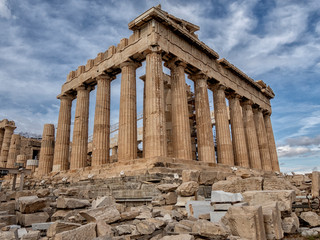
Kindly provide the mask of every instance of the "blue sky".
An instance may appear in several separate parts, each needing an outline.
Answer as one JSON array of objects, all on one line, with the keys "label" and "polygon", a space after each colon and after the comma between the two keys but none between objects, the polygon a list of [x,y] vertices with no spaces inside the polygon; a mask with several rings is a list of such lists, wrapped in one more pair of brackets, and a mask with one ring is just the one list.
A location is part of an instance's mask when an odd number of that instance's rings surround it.
[{"label": "blue sky", "polygon": [[[7,118],[16,122],[18,132],[24,131],[41,134],[44,123],[57,123],[59,107],[57,97],[69,71],[74,70],[80,65],[84,65],[88,59],[96,58],[97,53],[105,51],[109,46],[118,44],[121,39],[130,35],[127,24],[147,9],[161,3],[162,9],[178,17],[188,20],[202,28],[197,33],[202,41],[219,53],[220,57],[227,59],[255,80],[261,79],[271,86],[277,96],[271,101],[273,109],[272,119],[281,167],[284,172],[305,172],[320,168],[320,5],[318,0],[303,1],[277,0],[260,1],[256,0],[232,1],[221,0],[203,1],[170,0],[164,1],[142,0],[129,1],[115,0],[106,1],[68,0],[45,1],[27,0],[0,0],[0,119]],[[111,122],[116,123],[118,119],[120,76],[112,84]],[[90,102],[90,132],[92,132],[95,96],[95,91],[92,91]],[[141,94],[138,94],[138,112],[142,109]],[[137,79],[138,91],[142,89],[143,83]],[[143,75],[144,71],[143,67],[138,69],[137,76]]]}]

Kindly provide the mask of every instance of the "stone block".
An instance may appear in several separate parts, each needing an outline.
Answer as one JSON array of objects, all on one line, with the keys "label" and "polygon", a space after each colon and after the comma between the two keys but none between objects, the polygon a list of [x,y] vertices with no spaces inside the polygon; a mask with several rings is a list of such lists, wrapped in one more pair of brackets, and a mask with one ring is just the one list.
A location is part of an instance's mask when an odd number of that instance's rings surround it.
[{"label": "stone block", "polygon": [[176,202],[175,206],[184,207],[185,207],[188,201],[190,201],[195,200],[195,196],[190,197],[186,197],[178,196],[177,199],[177,204]]},{"label": "stone block", "polygon": [[180,235],[176,235],[166,236],[163,237],[159,240],[193,240],[195,239],[194,236],[187,234],[178,234]]},{"label": "stone block", "polygon": [[190,182],[184,182],[178,187],[176,191],[180,196],[187,197],[195,195],[199,188],[199,184],[197,182],[193,181],[188,181]]},{"label": "stone block", "polygon": [[37,192],[36,193],[39,198],[42,198],[48,196],[50,194],[50,190],[45,188],[46,189],[41,189],[37,190]]},{"label": "stone block", "polygon": [[116,221],[120,219],[120,214],[118,210],[113,206],[109,207],[104,207],[82,211],[80,213],[81,216],[85,218],[88,222],[95,222],[98,220],[103,220],[107,223],[111,223]]},{"label": "stone block", "polygon": [[216,239],[220,239],[218,238],[226,239],[227,233],[223,227],[219,224],[207,221],[208,220],[199,220],[195,222],[192,228],[192,232],[197,234],[201,236]]},{"label": "stone block", "polygon": [[226,211],[233,205],[230,203],[219,203],[217,204],[212,204],[213,208],[213,211]]},{"label": "stone block", "polygon": [[319,191],[320,193],[320,172],[316,171],[313,171],[312,174],[312,185],[311,192],[313,197],[316,198],[314,197],[318,197],[320,196]]},{"label": "stone block", "polygon": [[52,237],[59,233],[66,231],[72,230],[81,226],[81,224],[67,222],[57,221],[50,225],[47,231],[47,235],[48,237]]},{"label": "stone block", "polygon": [[26,228],[19,228],[18,230],[17,228],[18,238],[23,238],[21,237],[28,233]]},{"label": "stone block", "polygon": [[243,197],[242,197],[241,193],[233,193],[221,191],[212,191],[211,194],[211,202],[214,203],[230,203],[239,202],[243,201]]},{"label": "stone block", "polygon": [[26,197],[21,197],[17,200],[16,205],[17,209],[22,213],[33,213],[41,210],[46,207],[46,202],[47,202],[45,198],[39,198],[36,196],[24,196]]},{"label": "stone block", "polygon": [[7,225],[11,225],[16,224],[16,215],[0,215],[0,224],[4,224],[5,226]]},{"label": "stone block", "polygon": [[216,171],[201,171],[199,177],[199,184],[202,185],[211,185],[218,181],[219,181],[218,178],[218,172]]},{"label": "stone block", "polygon": [[291,216],[289,217],[285,217],[282,221],[282,228],[284,232],[284,233],[288,233],[288,234],[297,232],[297,231],[299,228],[299,220],[295,213],[291,213]]},{"label": "stone block", "polygon": [[0,211],[8,211],[9,214],[15,214],[15,207],[16,203],[13,199],[13,201],[4,202],[0,203]]},{"label": "stone block", "polygon": [[14,232],[8,231],[0,231],[0,239],[9,240],[16,240],[16,237]]},{"label": "stone block", "polygon": [[62,232],[55,235],[55,240],[71,240],[69,239],[85,240],[94,239],[96,236],[96,223],[89,223],[87,224],[72,230]]},{"label": "stone block", "polygon": [[135,231],[136,231],[136,226],[131,224],[125,224],[117,226],[116,225],[115,229],[117,233],[117,234],[121,236],[121,235],[130,234]]},{"label": "stone block", "polygon": [[46,222],[44,223],[36,223],[32,224],[32,230],[36,231],[37,230],[41,230],[39,231],[45,230],[46,232],[53,223],[54,225],[54,222]]},{"label": "stone block", "polygon": [[157,186],[157,189],[164,193],[171,192],[175,191],[178,187],[180,185],[174,184],[161,184]]},{"label": "stone block", "polygon": [[107,236],[112,237],[114,234],[112,230],[112,227],[104,221],[103,220],[99,220],[96,222],[97,226],[97,235],[98,237],[103,236]]},{"label": "stone block", "polygon": [[310,212],[303,212],[300,214],[300,218],[306,222],[312,227],[315,227],[320,226],[320,217],[317,213],[309,211]]},{"label": "stone block", "polygon": [[40,238],[40,231],[29,231],[28,233],[22,236],[21,240],[39,240]]},{"label": "stone block", "polygon": [[137,231],[142,235],[149,235],[153,233],[156,229],[156,227],[154,223],[150,222],[147,220],[144,220],[140,221],[140,222],[136,224]]},{"label": "stone block", "polygon": [[210,222],[216,223],[220,222],[221,219],[226,215],[227,211],[214,211],[210,212]]},{"label": "stone block", "polygon": [[208,213],[212,211],[213,211],[213,207],[209,201],[188,201],[186,205],[186,209],[188,213],[188,216],[192,216],[196,218],[200,217],[198,216],[200,215]]},{"label": "stone block", "polygon": [[236,207],[234,206],[229,208],[228,212],[226,214],[221,221],[230,229],[232,235],[252,240],[266,240],[266,235],[264,225],[263,215],[261,206],[252,206]]},{"label": "stone block", "polygon": [[82,208],[90,206],[90,202],[87,200],[82,199],[68,198],[63,197],[59,196],[57,200],[57,208],[66,209],[71,209]]},{"label": "stone block", "polygon": [[30,226],[35,223],[41,223],[46,222],[49,218],[49,217],[48,213],[44,212],[40,212],[28,214],[24,214],[19,212],[17,212],[17,220],[20,225],[25,226]]},{"label": "stone block", "polygon": [[263,178],[261,177],[255,177],[243,179],[239,177],[235,177],[224,181],[219,181],[215,183],[211,186],[213,191],[222,190],[226,192],[235,193],[241,193],[246,191],[261,190],[262,190],[262,186]]},{"label": "stone block", "polygon": [[197,170],[183,170],[182,173],[182,181],[184,182],[188,182],[192,181],[199,182],[199,180],[200,172]]},{"label": "stone block", "polygon": [[284,235],[282,227],[281,213],[278,207],[278,202],[274,202],[274,203],[264,206],[262,206],[262,209],[264,221],[265,230],[267,239],[281,239],[285,236]]},{"label": "stone block", "polygon": [[250,206],[251,205],[266,205],[270,204],[275,201],[279,202],[278,206],[281,212],[286,211],[292,212],[292,204],[295,200],[295,191],[293,190],[268,190],[266,191],[249,191],[242,194],[244,198],[244,201],[248,202]]},{"label": "stone block", "polygon": [[140,213],[139,211],[129,211],[127,212],[122,212],[121,215],[120,213],[121,221],[131,220],[136,218]]},{"label": "stone block", "polygon": [[92,203],[92,208],[97,208],[107,206],[112,206],[116,204],[115,198],[112,196],[102,196],[104,197],[99,197],[95,200]]},{"label": "stone block", "polygon": [[188,233],[192,232],[192,227],[187,226],[179,223],[177,223],[174,227],[174,232],[177,233],[181,234],[182,233]]},{"label": "stone block", "polygon": [[297,196],[300,192],[300,191],[297,187],[293,186],[290,182],[283,178],[277,177],[271,177],[267,178],[264,178],[263,185],[263,190],[294,190]]},{"label": "stone block", "polygon": [[177,203],[177,194],[174,192],[168,192],[168,193],[164,195],[165,203],[167,205],[172,205]]}]

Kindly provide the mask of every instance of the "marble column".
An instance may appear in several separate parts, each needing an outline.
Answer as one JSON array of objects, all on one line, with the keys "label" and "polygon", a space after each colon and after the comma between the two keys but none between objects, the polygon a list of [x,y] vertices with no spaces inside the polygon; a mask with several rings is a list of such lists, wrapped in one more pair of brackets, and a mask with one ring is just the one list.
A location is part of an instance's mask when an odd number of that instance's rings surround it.
[{"label": "marble column", "polygon": [[95,111],[94,125],[93,136],[93,141],[92,145],[93,149],[92,154],[92,166],[98,166],[110,162],[109,150],[110,146],[110,83],[115,78],[108,75],[101,75],[96,78],[97,84],[96,102]]},{"label": "marble column", "polygon": [[209,104],[207,82],[207,77],[203,74],[196,74],[189,77],[194,81],[195,101],[196,123],[196,128],[198,151],[198,160],[200,161],[207,162],[216,163],[215,158],[215,151],[214,146],[212,126],[210,114],[210,109]]},{"label": "marble column", "polygon": [[15,164],[17,155],[19,155],[20,151],[21,143],[21,136],[17,134],[13,134],[11,138],[10,148],[9,149],[7,161],[6,166],[8,168],[15,168]]},{"label": "marble column", "polygon": [[69,162],[68,164],[69,159],[70,137],[71,117],[72,97],[69,95],[62,95],[60,98],[60,106],[58,123],[57,128],[57,133],[55,146],[54,153],[53,167],[52,171],[55,172],[63,171],[68,169],[69,167]]},{"label": "marble column", "polygon": [[185,77],[185,70],[186,64],[182,62],[173,61],[166,64],[166,66],[170,68],[171,72],[171,93],[172,115],[172,133],[173,153],[174,157],[181,159],[192,160],[191,134],[190,128],[189,117],[188,105],[186,88]]},{"label": "marble column", "polygon": [[3,142],[5,129],[4,128],[0,128],[0,151],[1,153],[2,144]]},{"label": "marble column", "polygon": [[244,128],[244,126],[240,101],[241,96],[237,94],[230,94],[228,97],[229,101],[230,119],[231,126],[232,140],[234,155],[234,161],[236,166],[240,166],[248,168],[250,168],[248,153]]},{"label": "marble column", "polygon": [[87,159],[88,137],[88,129],[89,107],[89,102],[90,88],[83,86],[81,86],[76,89],[77,91],[77,99],[75,115],[73,134],[72,148],[71,152],[70,169],[82,168],[87,166]]},{"label": "marble column", "polygon": [[272,167],[271,163],[270,154],[267,136],[264,120],[262,110],[261,108],[253,108],[254,116],[254,118],[256,129],[260,154],[262,169],[266,171],[272,171]]},{"label": "marble column", "polygon": [[244,127],[246,137],[246,141],[248,149],[248,153],[250,162],[250,167],[254,169],[262,169],[260,154],[257,136],[253,114],[252,106],[253,102],[251,100],[247,100],[243,102],[242,103],[242,108]]},{"label": "marble column", "polygon": [[274,171],[280,172],[280,169],[278,159],[277,152],[274,135],[273,132],[272,125],[270,117],[271,113],[270,112],[266,112],[264,115],[264,119],[267,136],[269,147],[270,156],[272,168],[273,172]]},{"label": "marble column", "polygon": [[15,127],[7,126],[6,126],[1,150],[0,159],[0,167],[1,167],[5,168],[6,166],[9,150],[12,134],[13,134]]},{"label": "marble column", "polygon": [[146,57],[146,69],[145,92],[145,118],[144,145],[145,158],[148,158],[167,155],[167,148],[166,125],[165,112],[164,89],[164,84],[162,64],[162,59],[161,52],[155,51],[150,51]]},{"label": "marble column", "polygon": [[217,149],[218,163],[225,164],[225,165],[234,166],[234,161],[233,148],[230,133],[228,114],[226,103],[226,98],[225,91],[226,87],[220,84],[216,84],[213,89],[214,112],[215,118],[216,137],[217,145]]},{"label": "marble column", "polygon": [[121,93],[120,98],[119,121],[118,149],[118,162],[125,161],[135,159],[137,158],[137,118],[136,95],[136,69],[142,65],[136,62],[128,62],[121,63]]},{"label": "marble column", "polygon": [[52,171],[54,154],[55,134],[54,124],[45,124],[43,130],[41,145],[40,155],[39,159],[38,174],[41,176],[49,174]]}]

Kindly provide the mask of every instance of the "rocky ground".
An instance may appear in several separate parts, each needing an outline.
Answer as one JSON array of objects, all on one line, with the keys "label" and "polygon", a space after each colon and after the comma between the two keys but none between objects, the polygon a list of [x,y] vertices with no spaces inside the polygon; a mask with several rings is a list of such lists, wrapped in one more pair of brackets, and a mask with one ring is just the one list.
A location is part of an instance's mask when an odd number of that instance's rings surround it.
[{"label": "rocky ground", "polygon": [[0,194],[0,239],[60,239],[78,239],[82,240],[95,239],[145,239],[162,240],[171,239],[176,240],[205,239],[320,239],[320,229],[319,200],[314,192],[315,181],[319,179],[319,172],[307,175],[292,175],[270,174],[234,168],[232,173],[210,172],[195,170],[185,170],[180,174],[157,174],[132,177],[120,176],[116,178],[101,180],[95,180],[93,176],[89,177],[83,181],[71,182],[65,178],[45,178],[40,181],[31,178],[27,180],[27,189],[22,191],[9,191],[10,181],[6,181]]}]

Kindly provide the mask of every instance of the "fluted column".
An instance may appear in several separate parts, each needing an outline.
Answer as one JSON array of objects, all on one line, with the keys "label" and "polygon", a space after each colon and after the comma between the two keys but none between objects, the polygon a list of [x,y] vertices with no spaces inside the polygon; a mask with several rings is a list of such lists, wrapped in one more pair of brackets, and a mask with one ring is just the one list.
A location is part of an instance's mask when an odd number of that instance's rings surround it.
[{"label": "fluted column", "polygon": [[228,97],[229,101],[230,119],[231,126],[232,140],[234,155],[234,157],[235,165],[249,168],[250,166],[247,147],[243,120],[242,116],[242,112],[240,104],[240,100],[241,96],[237,94],[230,94]]},{"label": "fluted column", "polygon": [[145,119],[144,144],[145,158],[160,156],[167,156],[167,146],[166,127],[165,112],[164,89],[164,84],[162,64],[162,57],[160,52],[156,51],[150,51],[146,57],[146,69],[145,92],[145,116],[144,121]]},{"label": "fluted column", "polygon": [[2,144],[3,142],[5,129],[4,128],[0,128],[0,151],[1,153]]},{"label": "fluted column", "polygon": [[39,161],[38,172],[39,176],[46,175],[52,171],[53,162],[54,154],[55,134],[54,124],[45,124],[43,130],[41,145]]},{"label": "fluted column", "polygon": [[15,128],[16,127],[6,126],[1,150],[0,159],[0,167],[6,167],[7,160],[8,156],[11,139],[13,132]]},{"label": "fluted column", "polygon": [[217,149],[218,162],[226,165],[233,166],[234,164],[234,160],[233,149],[230,132],[227,107],[226,105],[225,86],[218,84],[214,85],[213,93],[214,109],[216,133]]},{"label": "fluted column", "polygon": [[16,158],[17,156],[20,152],[21,143],[21,139],[20,135],[16,134],[13,134],[11,138],[10,148],[9,149],[7,161],[6,167],[9,168],[14,168],[15,166]]},{"label": "fluted column", "polygon": [[97,82],[96,104],[95,109],[94,127],[93,134],[93,139],[92,166],[98,166],[110,162],[109,150],[110,146],[110,83],[115,78],[108,75],[101,75],[96,78]]},{"label": "fluted column", "polygon": [[185,69],[186,65],[182,62],[177,62],[173,61],[166,64],[166,66],[170,68],[171,72],[171,93],[172,115],[172,137],[173,149],[174,157],[177,158],[189,160],[192,160],[191,134],[190,130],[189,115],[187,97],[185,78]]},{"label": "fluted column", "polygon": [[71,152],[70,169],[82,168],[87,166],[87,158],[88,136],[88,128],[89,106],[89,99],[90,89],[84,86],[81,86],[76,89],[77,91],[77,99],[75,115],[73,134],[72,148]]},{"label": "fluted column", "polygon": [[269,148],[266,130],[263,116],[261,108],[253,108],[254,116],[254,118],[256,129],[260,154],[262,169],[266,171],[272,171],[272,167],[271,162]]},{"label": "fluted column", "polygon": [[250,162],[250,167],[254,169],[262,169],[260,154],[258,142],[256,129],[255,126],[254,117],[253,119],[252,101],[248,100],[243,102],[242,103],[243,120],[246,138],[246,141],[248,149],[248,153]]},{"label": "fluted column", "polygon": [[215,153],[212,127],[210,113],[209,101],[208,97],[207,78],[204,74],[197,74],[189,77],[194,81],[195,101],[196,122],[197,134],[198,156],[199,161],[215,163]]},{"label": "fluted column", "polygon": [[123,161],[135,159],[137,158],[137,125],[136,90],[136,68],[142,65],[136,62],[124,62],[121,66],[121,92],[120,99],[119,122],[118,150],[118,161]]},{"label": "fluted column", "polygon": [[267,136],[269,147],[270,156],[272,168],[273,171],[277,171],[280,172],[280,169],[278,159],[277,152],[274,135],[273,132],[272,125],[270,117],[271,113],[267,112],[264,115],[264,119]]},{"label": "fluted column", "polygon": [[55,172],[63,171],[68,169],[70,138],[71,117],[72,97],[69,95],[64,95],[60,97],[60,106],[58,123],[57,128],[57,133],[55,146],[54,153],[53,167],[52,171]]}]

